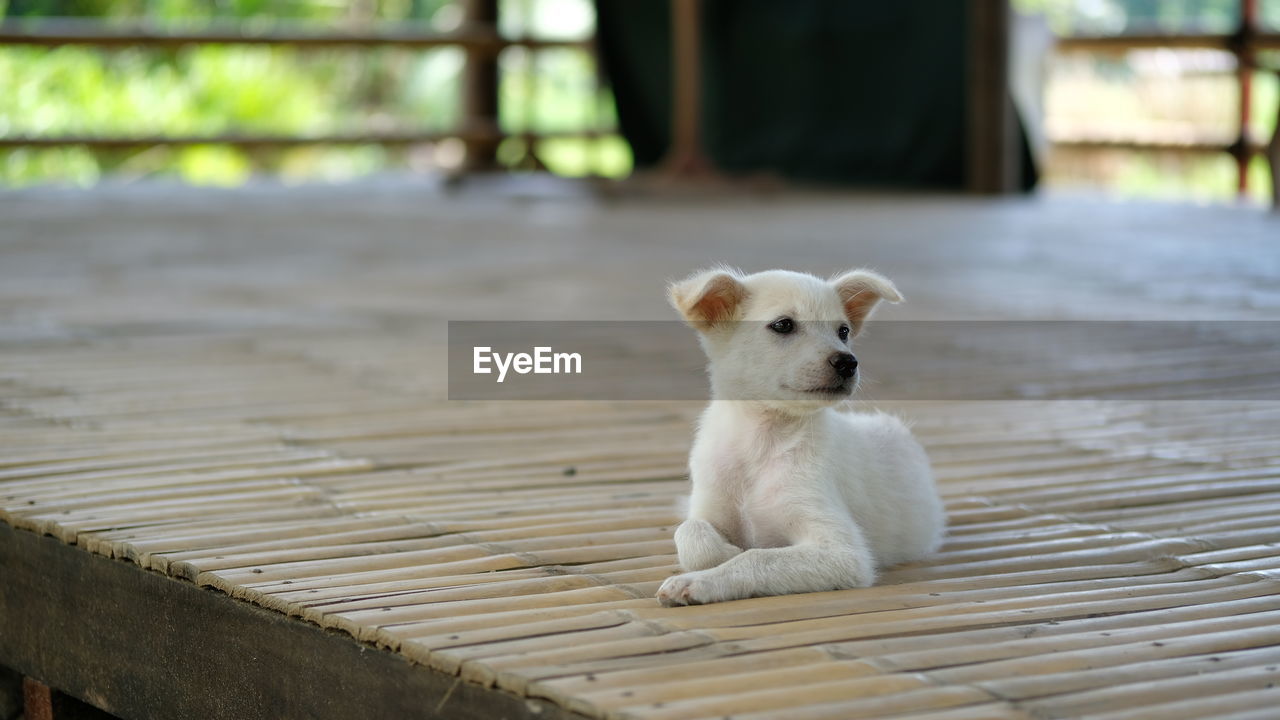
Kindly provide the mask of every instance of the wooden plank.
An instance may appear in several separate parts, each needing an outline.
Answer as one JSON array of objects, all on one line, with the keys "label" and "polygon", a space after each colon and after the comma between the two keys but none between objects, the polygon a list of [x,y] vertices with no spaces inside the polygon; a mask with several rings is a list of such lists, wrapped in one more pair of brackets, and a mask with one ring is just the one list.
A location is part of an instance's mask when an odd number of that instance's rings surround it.
[{"label": "wooden plank", "polygon": [[475,686],[413,664],[396,655],[183,582],[150,573],[123,562],[94,556],[55,540],[0,524],[0,566],[6,569],[0,591],[0,662],[122,717],[183,718],[350,718],[354,717],[575,718],[554,706]]}]

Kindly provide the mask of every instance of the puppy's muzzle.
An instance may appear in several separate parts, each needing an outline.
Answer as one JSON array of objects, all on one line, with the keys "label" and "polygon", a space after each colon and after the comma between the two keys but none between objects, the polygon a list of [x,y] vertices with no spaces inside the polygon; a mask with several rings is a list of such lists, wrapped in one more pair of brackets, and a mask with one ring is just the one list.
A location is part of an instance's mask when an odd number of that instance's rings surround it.
[{"label": "puppy's muzzle", "polygon": [[848,379],[853,376],[858,366],[858,361],[854,355],[847,353],[836,353],[829,356],[828,361],[835,371],[842,378]]}]

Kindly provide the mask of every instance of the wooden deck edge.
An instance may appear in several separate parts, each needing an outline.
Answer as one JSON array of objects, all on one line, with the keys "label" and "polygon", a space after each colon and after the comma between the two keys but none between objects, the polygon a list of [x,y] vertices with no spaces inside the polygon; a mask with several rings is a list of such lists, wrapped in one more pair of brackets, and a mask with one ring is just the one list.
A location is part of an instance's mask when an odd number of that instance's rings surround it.
[{"label": "wooden deck edge", "polygon": [[88,552],[57,539],[0,524],[0,663],[123,718],[338,718],[367,717],[571,720],[584,718],[549,703],[475,685],[409,661],[402,656],[212,590]]}]

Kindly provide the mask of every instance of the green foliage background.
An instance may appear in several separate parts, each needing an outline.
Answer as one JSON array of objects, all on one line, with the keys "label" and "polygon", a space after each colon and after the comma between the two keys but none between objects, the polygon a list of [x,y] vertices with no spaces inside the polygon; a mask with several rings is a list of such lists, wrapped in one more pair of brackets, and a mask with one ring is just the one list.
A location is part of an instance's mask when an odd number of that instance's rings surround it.
[{"label": "green foliage background", "polygon": [[[105,51],[89,47],[47,48],[10,46],[0,52],[0,135],[208,135],[220,133],[303,135],[362,131],[444,131],[458,125],[461,52],[453,49],[298,50],[281,46],[202,46],[170,51],[135,48]],[[310,147],[249,153],[224,145],[93,152],[81,147],[12,150],[0,154],[0,182],[11,186],[47,182],[90,184],[106,174],[122,177],[171,176],[199,184],[239,184],[255,173],[277,174],[287,181],[345,178],[410,165],[412,152],[369,145],[350,147]],[[144,21],[164,29],[233,21],[252,27],[304,23],[317,29],[392,22],[443,31],[457,21],[457,7],[448,0],[377,0],[365,3],[330,0],[7,0],[0,0],[0,11],[10,20],[48,16],[101,18],[110,23]],[[566,131],[612,126],[611,102],[595,84],[593,62],[581,51],[562,49],[543,52],[536,59],[537,75],[529,73],[529,54],[513,48],[502,55],[502,126],[508,130]],[[568,175],[628,173],[630,154],[621,139],[609,137],[599,140],[562,139],[542,141],[536,153],[552,170]],[[554,0],[550,2],[504,2],[504,17],[544,36],[554,35],[590,7],[589,0]],[[514,164],[527,160],[522,141],[513,139],[500,149],[500,157]]]}]

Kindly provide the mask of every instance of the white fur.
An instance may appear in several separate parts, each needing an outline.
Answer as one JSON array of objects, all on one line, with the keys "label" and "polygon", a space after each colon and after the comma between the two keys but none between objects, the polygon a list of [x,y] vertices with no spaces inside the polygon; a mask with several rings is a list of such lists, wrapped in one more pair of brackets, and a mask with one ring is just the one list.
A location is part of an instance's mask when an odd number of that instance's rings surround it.
[{"label": "white fur", "polygon": [[[759,596],[863,587],[874,584],[877,568],[920,559],[937,550],[945,531],[945,517],[926,454],[902,421],[883,413],[857,414],[836,410],[856,386],[856,374],[837,390],[831,386],[841,380],[827,358],[851,349],[837,334],[843,324],[855,335],[879,300],[902,300],[892,282],[870,271],[856,270],[827,282],[810,275],[776,270],[745,276],[730,269],[713,269],[671,285],[671,302],[697,331],[708,356],[713,399],[700,419],[690,459],[692,487],[686,519],[674,533],[681,566],[686,572],[664,581],[656,596],[666,605],[698,604]],[[795,329],[784,336],[769,327],[782,316],[793,320]]]}]

